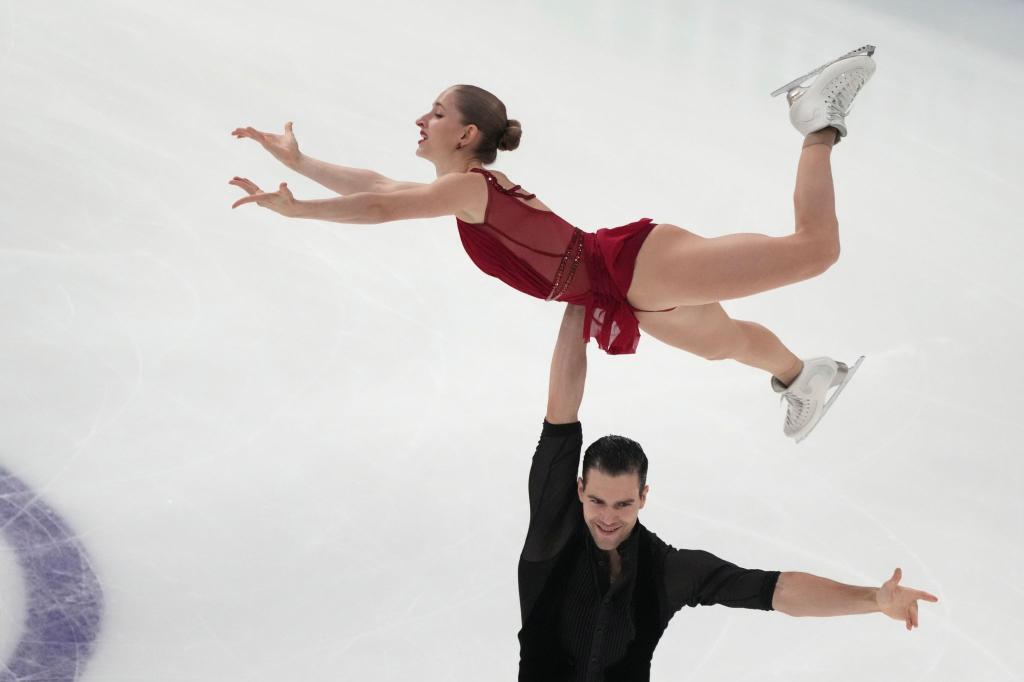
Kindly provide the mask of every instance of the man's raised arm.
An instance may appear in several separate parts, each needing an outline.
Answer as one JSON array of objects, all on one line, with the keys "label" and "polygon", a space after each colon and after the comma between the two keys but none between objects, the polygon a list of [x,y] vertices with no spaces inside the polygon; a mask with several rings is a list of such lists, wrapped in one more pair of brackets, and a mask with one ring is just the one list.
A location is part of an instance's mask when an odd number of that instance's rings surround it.
[{"label": "man's raised arm", "polygon": [[[541,562],[552,558],[563,548],[581,519],[580,503],[576,491],[576,480],[582,445],[582,430],[578,418],[586,374],[586,345],[582,336],[583,307],[567,304],[551,362],[548,404],[543,430],[533,456],[528,483],[530,503],[530,523],[522,555],[526,562]],[[538,595],[521,593],[524,607],[528,612]]]},{"label": "man's raised arm", "polygon": [[578,412],[583,397],[587,366],[586,345],[582,333],[584,310],[582,306],[567,304],[559,332],[550,368],[548,400],[546,418],[549,423],[555,424],[572,423],[578,421]]}]

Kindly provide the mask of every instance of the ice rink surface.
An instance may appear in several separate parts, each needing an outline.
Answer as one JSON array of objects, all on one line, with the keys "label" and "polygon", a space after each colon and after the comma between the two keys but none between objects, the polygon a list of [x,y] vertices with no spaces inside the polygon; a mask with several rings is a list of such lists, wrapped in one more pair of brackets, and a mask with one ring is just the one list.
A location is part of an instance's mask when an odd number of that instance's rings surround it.
[{"label": "ice rink surface", "polygon": [[821,278],[725,305],[730,314],[768,325],[800,355],[868,359],[832,412],[809,439],[797,447],[780,433],[783,413],[765,375],[737,364],[708,362],[643,338],[636,356],[608,357],[593,347],[582,418],[586,443],[610,431],[641,441],[652,461],[645,524],[674,546],[704,549],[747,567],[808,571],[853,584],[878,585],[900,565],[907,584],[939,594],[913,633],[880,615],[811,620],[715,607],[678,613],[654,655],[654,680],[1024,680],[1024,478],[1020,348],[1024,335],[1021,112],[1024,108],[1024,5],[1018,2],[415,2],[7,2],[0,7],[0,452],[0,657],[4,681],[514,680],[518,653],[516,563],[527,520],[526,477],[544,412],[548,363],[562,308],[523,296],[477,271],[463,252],[452,218],[360,226],[289,220],[255,206],[228,209],[240,193],[226,181],[240,174],[271,187],[286,180],[300,199],[331,194],[278,164],[255,143],[228,135],[239,124],[274,130],[292,119],[302,151],[322,159],[427,183],[434,167],[416,156],[416,120],[451,83],[476,83],[499,95],[524,128],[521,147],[494,164],[574,224],[589,230],[649,217],[710,236],[740,231],[786,234],[800,140],[771,89],[839,54],[871,41],[879,68],[849,117],[850,134],[833,155],[844,254]]}]

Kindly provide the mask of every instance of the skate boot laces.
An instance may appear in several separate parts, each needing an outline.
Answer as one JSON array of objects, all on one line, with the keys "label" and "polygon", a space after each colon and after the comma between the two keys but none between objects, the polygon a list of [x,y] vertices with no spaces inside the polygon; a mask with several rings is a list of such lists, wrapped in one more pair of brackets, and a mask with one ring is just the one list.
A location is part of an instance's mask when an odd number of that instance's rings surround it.
[{"label": "skate boot laces", "polygon": [[854,99],[859,91],[867,81],[867,74],[861,69],[856,69],[841,74],[831,81],[824,91],[826,118],[843,120],[848,113]]},{"label": "skate boot laces", "polygon": [[801,428],[811,416],[813,412],[812,405],[812,400],[799,396],[794,390],[786,390],[780,396],[780,405],[784,401],[788,403],[785,421],[785,429],[788,434]]}]

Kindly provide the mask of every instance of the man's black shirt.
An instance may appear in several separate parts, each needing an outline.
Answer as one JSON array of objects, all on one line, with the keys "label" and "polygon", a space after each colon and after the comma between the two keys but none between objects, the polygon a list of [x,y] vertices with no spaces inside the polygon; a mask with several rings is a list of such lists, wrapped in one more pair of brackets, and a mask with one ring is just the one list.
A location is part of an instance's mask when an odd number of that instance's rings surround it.
[{"label": "man's black shirt", "polygon": [[628,539],[617,548],[622,560],[622,572],[614,584],[610,584],[610,568],[606,553],[597,548],[586,526],[575,485],[582,446],[581,423],[553,425],[545,422],[529,475],[530,524],[519,564],[519,587],[522,619],[519,681],[526,682],[572,681],[637,682],[648,681],[653,650],[672,616],[684,606],[720,604],[732,607],[770,610],[779,572],[743,569],[703,551],[676,549],[665,543],[638,522]]}]

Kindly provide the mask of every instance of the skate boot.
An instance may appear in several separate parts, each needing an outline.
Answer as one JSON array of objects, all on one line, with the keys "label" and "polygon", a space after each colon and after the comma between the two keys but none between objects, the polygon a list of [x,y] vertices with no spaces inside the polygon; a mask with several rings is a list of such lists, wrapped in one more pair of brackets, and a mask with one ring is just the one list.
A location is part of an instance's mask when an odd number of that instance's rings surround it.
[{"label": "skate boot", "polygon": [[[875,65],[871,57],[876,49],[873,45],[866,45],[842,56],[792,81],[773,92],[772,97],[785,92],[790,106],[790,121],[803,136],[830,126],[838,131],[836,142],[847,135],[845,118],[856,95],[874,73]],[[806,86],[801,85],[812,77],[816,78]]]},{"label": "skate boot", "polygon": [[[803,370],[788,387],[772,376],[772,388],[788,403],[784,429],[785,435],[793,438],[799,443],[811,432],[828,410],[864,360],[862,355],[852,367],[826,357],[804,360]],[[827,392],[834,390],[826,400]]]}]

